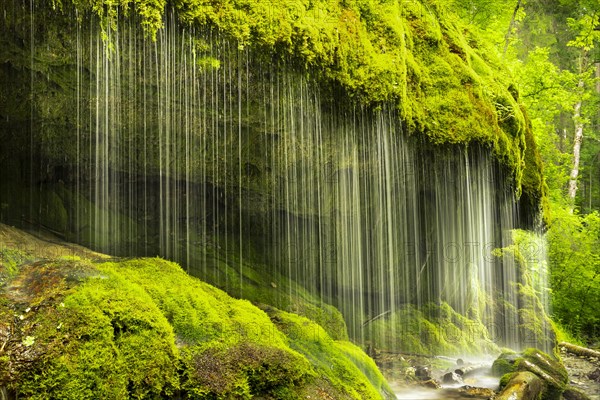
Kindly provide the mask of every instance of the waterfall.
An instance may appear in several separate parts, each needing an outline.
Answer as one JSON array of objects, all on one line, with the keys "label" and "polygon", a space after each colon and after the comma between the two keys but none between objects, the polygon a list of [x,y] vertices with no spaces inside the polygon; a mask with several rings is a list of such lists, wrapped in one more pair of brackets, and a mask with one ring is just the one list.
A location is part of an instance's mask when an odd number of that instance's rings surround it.
[{"label": "waterfall", "polygon": [[[362,344],[374,343],[383,348],[392,348],[408,322],[399,320],[382,331],[380,321],[393,320],[410,306],[423,311],[431,304],[449,306],[459,314],[483,322],[499,345],[521,348],[518,313],[498,312],[503,302],[517,306],[519,273],[514,260],[493,251],[513,244],[513,230],[519,227],[515,190],[507,173],[483,144],[434,146],[405,128],[394,105],[362,106],[349,100],[343,90],[319,78],[317,71],[305,71],[293,60],[260,48],[250,49],[209,28],[202,29],[179,25],[173,12],[166,12],[165,25],[154,42],[145,37],[134,17],[120,18],[117,25],[102,35],[95,17],[78,17],[72,57],[76,66],[71,98],[75,99],[68,152],[76,177],[66,185],[74,191],[71,218],[75,240],[111,254],[161,256],[180,262],[189,272],[243,298],[246,282],[252,284],[246,269],[251,263],[265,267],[260,273],[272,277],[273,287],[284,286],[292,308],[296,294],[307,291],[342,311],[351,338]],[[545,287],[543,271],[536,271],[536,285]]]}]

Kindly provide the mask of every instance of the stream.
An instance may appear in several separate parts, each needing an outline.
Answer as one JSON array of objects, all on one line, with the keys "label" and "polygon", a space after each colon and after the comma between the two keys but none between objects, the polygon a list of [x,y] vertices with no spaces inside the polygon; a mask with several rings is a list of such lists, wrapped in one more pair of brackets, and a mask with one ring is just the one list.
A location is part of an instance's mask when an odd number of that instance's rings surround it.
[{"label": "stream", "polygon": [[498,387],[499,383],[499,378],[490,375],[491,366],[493,362],[493,358],[483,356],[478,358],[469,360],[463,366],[474,365],[482,366],[471,372],[465,374],[459,382],[443,383],[443,379],[444,375],[457,369],[459,365],[454,364],[445,368],[437,367],[431,367],[431,378],[440,384],[440,388],[426,387],[418,383],[396,383],[392,385],[397,398],[402,400],[457,399],[488,399]]}]

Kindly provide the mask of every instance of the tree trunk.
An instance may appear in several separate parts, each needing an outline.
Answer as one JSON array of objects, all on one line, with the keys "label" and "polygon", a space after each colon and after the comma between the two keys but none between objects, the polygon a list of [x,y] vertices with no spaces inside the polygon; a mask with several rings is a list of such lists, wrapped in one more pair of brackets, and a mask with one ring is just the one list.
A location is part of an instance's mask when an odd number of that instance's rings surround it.
[{"label": "tree trunk", "polygon": [[[577,191],[577,180],[579,172],[580,157],[580,153],[583,137],[583,123],[581,117],[581,112],[582,100],[580,99],[575,106],[573,119],[575,124],[575,133],[573,149],[573,166],[570,175],[568,193],[570,201],[570,212],[573,213],[575,203],[575,199]],[[579,90],[582,91],[584,84],[583,80],[580,80],[578,86]]]},{"label": "tree trunk", "polygon": [[580,356],[595,357],[600,359],[600,351],[598,351],[591,349],[575,345],[570,343],[564,342],[559,342],[558,346],[568,352]]},{"label": "tree trunk", "polygon": [[521,5],[521,0],[518,0],[513,12],[510,23],[508,29],[508,30],[505,36],[505,43],[504,48],[503,55],[506,55],[507,49],[508,49],[510,36],[515,25],[517,14],[519,9]]},{"label": "tree trunk", "polygon": [[[596,64],[596,93],[600,93],[600,61],[597,61]],[[600,114],[600,110],[598,110],[598,114]]]}]

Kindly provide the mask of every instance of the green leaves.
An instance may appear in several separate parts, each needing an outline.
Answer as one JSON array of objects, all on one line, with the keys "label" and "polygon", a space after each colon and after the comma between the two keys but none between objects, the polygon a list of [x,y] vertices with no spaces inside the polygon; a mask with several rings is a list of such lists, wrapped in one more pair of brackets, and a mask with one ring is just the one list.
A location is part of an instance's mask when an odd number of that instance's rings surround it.
[{"label": "green leaves", "polygon": [[552,267],[551,282],[553,289],[553,308],[554,316],[573,333],[592,338],[600,333],[593,330],[600,322],[600,316],[597,311],[600,307],[600,215],[596,212],[583,216],[562,211],[556,217],[552,223],[548,232],[548,254],[550,263]]},{"label": "green leaves", "polygon": [[579,18],[567,18],[568,25],[577,33],[577,36],[566,45],[580,48],[586,51],[590,51],[596,46],[600,40],[600,15],[600,11],[596,10],[595,11],[584,9],[585,13]]}]

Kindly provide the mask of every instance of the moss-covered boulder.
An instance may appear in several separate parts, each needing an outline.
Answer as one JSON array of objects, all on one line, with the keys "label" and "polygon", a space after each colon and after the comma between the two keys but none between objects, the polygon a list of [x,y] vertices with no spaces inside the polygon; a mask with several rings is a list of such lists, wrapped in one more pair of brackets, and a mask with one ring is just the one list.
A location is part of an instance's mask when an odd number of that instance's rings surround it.
[{"label": "moss-covered boulder", "polygon": [[[567,387],[568,381],[568,374],[561,362],[553,358],[549,355],[535,348],[529,348],[520,353],[516,353],[508,351],[503,352],[495,361],[492,367],[492,372],[498,376],[502,375],[500,387],[502,390],[501,395],[510,397],[510,393],[516,393],[516,398],[520,399],[539,398],[537,397],[526,397],[531,393],[541,393],[541,399],[548,400],[560,399],[561,395]],[[524,387],[531,387],[525,391]]]},{"label": "moss-covered boulder", "polygon": [[[373,399],[381,397],[391,398],[395,397],[389,386],[372,359],[365,354],[360,348],[348,341],[332,339],[321,326],[304,317],[274,309],[270,307],[264,307],[275,324],[290,340],[289,344],[291,348],[302,354],[313,363],[320,380],[333,389],[333,398],[343,398],[345,393],[349,391],[351,396],[358,399]],[[353,382],[352,386],[347,384]]]},{"label": "moss-covered boulder", "polygon": [[521,356],[517,353],[513,351],[509,350],[504,350],[500,355],[494,362],[491,369],[492,374],[500,377],[513,372],[516,370],[515,364],[517,360],[519,360]]},{"label": "moss-covered boulder", "polygon": [[544,386],[542,380],[536,375],[530,372],[524,371],[511,373],[508,379],[506,379],[505,386],[501,393],[495,397],[498,400],[536,400],[541,398]]},{"label": "moss-covered boulder", "polygon": [[[39,260],[40,253],[13,250],[3,258],[4,277],[0,291],[0,341],[4,343],[0,357],[0,389],[9,395],[21,398],[109,399],[175,397],[205,399],[244,398],[294,398],[323,395],[354,399],[391,397],[391,390],[372,360],[358,348],[349,342],[333,340],[319,325],[303,317],[269,308],[270,316],[246,300],[235,299],[218,289],[187,275],[178,265],[161,259],[94,260],[74,255]],[[64,246],[64,255],[71,249]]]}]

